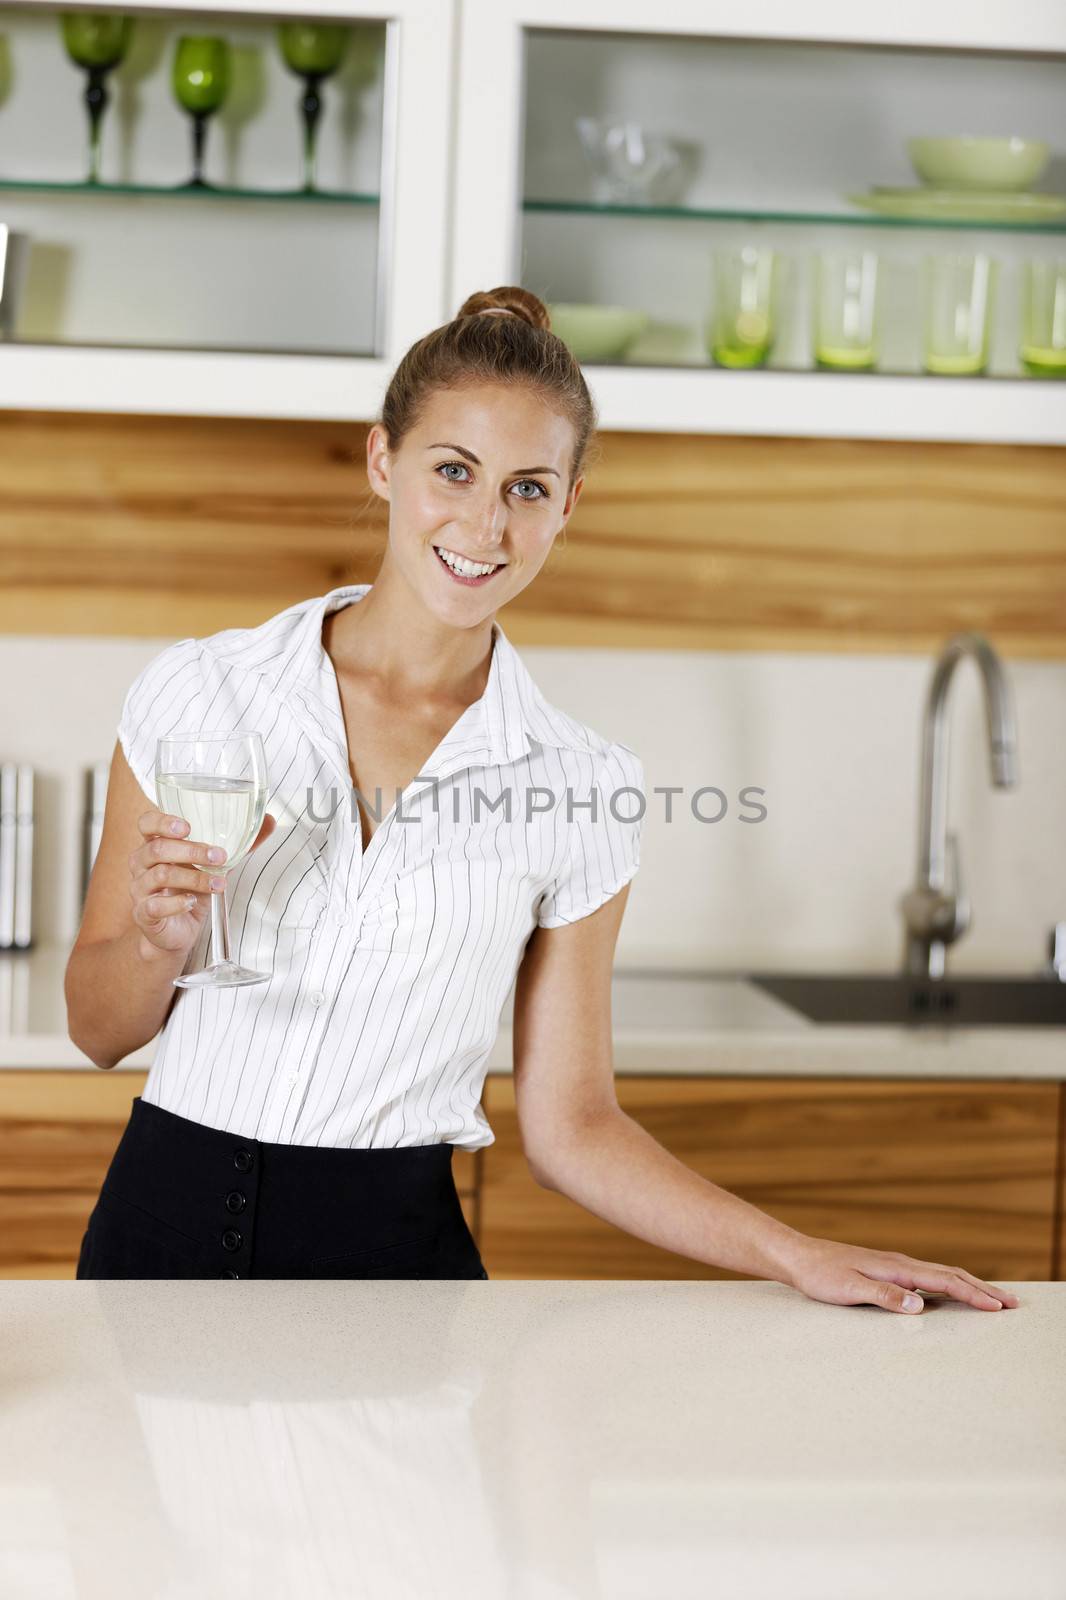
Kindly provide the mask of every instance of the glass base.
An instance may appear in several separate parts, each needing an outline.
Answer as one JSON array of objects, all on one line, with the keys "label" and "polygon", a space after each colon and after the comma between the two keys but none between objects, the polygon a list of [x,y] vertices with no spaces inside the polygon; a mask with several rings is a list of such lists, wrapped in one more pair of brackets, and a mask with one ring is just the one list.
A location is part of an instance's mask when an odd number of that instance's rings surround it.
[{"label": "glass base", "polygon": [[719,365],[733,369],[745,369],[760,366],[765,362],[769,353],[769,345],[749,347],[738,345],[729,346],[715,344],[711,350],[712,358]]},{"label": "glass base", "polygon": [[1045,347],[1023,345],[1020,352],[1021,360],[1025,372],[1030,376],[1066,377],[1066,348],[1049,346]]},{"label": "glass base", "polygon": [[823,346],[815,350],[815,364],[820,369],[842,371],[868,371],[874,369],[876,357],[871,347]]},{"label": "glass base", "polygon": [[172,981],[175,986],[193,988],[228,987],[245,985],[268,981],[272,974],[259,972],[242,966],[232,961],[216,964],[197,973],[180,976]]},{"label": "glass base", "polygon": [[925,371],[933,375],[962,376],[977,376],[983,374],[986,364],[986,358],[983,354],[975,355],[964,354],[960,355],[939,355],[926,352],[923,363]]}]

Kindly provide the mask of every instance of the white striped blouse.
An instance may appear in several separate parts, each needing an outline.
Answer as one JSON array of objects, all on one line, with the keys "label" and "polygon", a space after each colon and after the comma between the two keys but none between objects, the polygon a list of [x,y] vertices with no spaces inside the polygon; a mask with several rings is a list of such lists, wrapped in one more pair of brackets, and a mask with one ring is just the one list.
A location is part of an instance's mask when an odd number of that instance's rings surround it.
[{"label": "white striped blouse", "polygon": [[[645,803],[642,762],[628,746],[608,740],[547,703],[497,621],[486,691],[456,721],[403,795],[363,796],[377,824],[364,852],[336,672],[321,639],[325,615],[363,598],[371,585],[347,585],[291,606],[260,625],[177,641],[152,658],[125,697],[118,732],[127,761],[154,808],[156,739],[186,732],[259,731],[265,748],[273,833],[227,874],[232,958],[271,975],[268,983],[224,989],[177,989],[141,1098],[205,1125],[271,1143],[386,1148],[444,1142],[476,1150],[495,1138],[479,1103],[501,1012],[533,928],[566,925],[593,912],[637,872]],[[183,970],[196,971],[210,960],[208,918]]]}]

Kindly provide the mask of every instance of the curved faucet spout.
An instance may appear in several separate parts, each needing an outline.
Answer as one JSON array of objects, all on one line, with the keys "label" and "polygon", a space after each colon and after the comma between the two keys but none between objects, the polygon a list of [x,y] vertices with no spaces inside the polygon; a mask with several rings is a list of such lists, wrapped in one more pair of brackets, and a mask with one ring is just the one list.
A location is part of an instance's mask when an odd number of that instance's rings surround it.
[{"label": "curved faucet spout", "polygon": [[[987,640],[975,631],[952,635],[936,661],[928,693],[923,721],[919,851],[916,885],[900,900],[906,926],[905,970],[934,978],[943,976],[946,947],[964,933],[970,922],[970,907],[962,888],[956,836],[947,832],[948,726],[946,712],[948,691],[956,666],[965,654],[973,656],[980,670],[984,696],[992,784],[999,788],[1014,787],[1018,781],[1016,726],[1009,683],[1001,660]],[[952,870],[950,883],[946,881],[949,858]]]}]

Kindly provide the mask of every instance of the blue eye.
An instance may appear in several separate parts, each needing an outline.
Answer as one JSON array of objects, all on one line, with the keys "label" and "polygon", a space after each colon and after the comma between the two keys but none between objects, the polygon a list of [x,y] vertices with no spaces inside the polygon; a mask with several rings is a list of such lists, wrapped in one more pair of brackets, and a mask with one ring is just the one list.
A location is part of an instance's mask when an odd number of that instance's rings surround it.
[{"label": "blue eye", "polygon": [[[464,482],[464,480],[447,475],[447,468],[456,467],[467,473],[470,469],[462,462],[452,461],[439,464],[433,469],[436,473],[445,475],[445,481],[456,483]],[[549,498],[549,493],[545,487],[536,480],[530,479],[517,480],[517,484],[526,485],[531,485],[537,490],[537,494],[529,496],[520,494],[519,498],[531,501],[541,498]]]}]

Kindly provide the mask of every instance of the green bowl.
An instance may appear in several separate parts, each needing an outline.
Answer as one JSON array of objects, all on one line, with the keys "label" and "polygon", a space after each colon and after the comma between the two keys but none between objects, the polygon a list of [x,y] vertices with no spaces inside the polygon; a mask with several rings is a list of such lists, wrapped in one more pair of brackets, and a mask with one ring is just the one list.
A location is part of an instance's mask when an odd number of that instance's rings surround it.
[{"label": "green bowl", "polygon": [[919,177],[927,184],[939,187],[958,189],[1023,191],[1041,175],[1049,160],[1049,147],[1044,141],[1012,137],[955,136],[910,138],[906,142],[907,153]]},{"label": "green bowl", "polygon": [[648,313],[624,307],[574,303],[553,303],[548,306],[552,330],[566,343],[578,361],[612,360],[622,357],[646,329],[650,319]]}]

